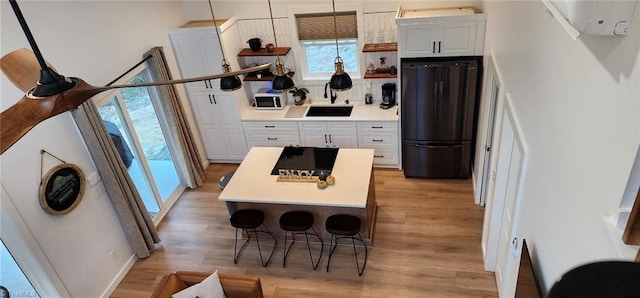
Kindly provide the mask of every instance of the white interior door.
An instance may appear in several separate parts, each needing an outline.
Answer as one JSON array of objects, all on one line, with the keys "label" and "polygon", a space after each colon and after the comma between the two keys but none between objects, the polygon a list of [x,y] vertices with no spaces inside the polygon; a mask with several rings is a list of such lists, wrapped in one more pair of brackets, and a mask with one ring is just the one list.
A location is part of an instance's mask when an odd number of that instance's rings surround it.
[{"label": "white interior door", "polygon": [[495,173],[492,173],[491,180],[489,186],[489,195],[486,206],[485,211],[483,229],[483,245],[485,270],[490,271],[495,271],[497,261],[499,240],[502,225],[507,189],[507,184],[509,180],[509,172],[514,136],[513,130],[507,121],[503,121],[501,131],[499,151],[497,153],[497,165],[495,168]]},{"label": "white interior door", "polygon": [[490,271],[495,271],[497,286],[501,297],[512,297],[515,293],[515,283],[517,276],[519,260],[519,246],[520,240],[516,238],[517,204],[525,162],[526,152],[523,140],[517,129],[515,118],[509,107],[509,100],[506,100],[500,126],[499,150],[496,157],[497,161],[495,174],[490,181],[489,186],[483,231],[483,249],[485,261],[485,270]]},{"label": "white interior door", "polygon": [[505,113],[505,117],[503,121],[503,128],[509,131],[512,136],[512,142],[510,156],[506,187],[504,206],[502,216],[502,225],[500,228],[500,233],[498,246],[496,270],[496,279],[500,295],[504,297],[512,297],[515,293],[515,284],[519,261],[519,255],[518,246],[519,241],[516,237],[515,227],[516,209],[516,205],[521,178],[524,156],[524,150],[520,142],[511,118],[509,113]]}]

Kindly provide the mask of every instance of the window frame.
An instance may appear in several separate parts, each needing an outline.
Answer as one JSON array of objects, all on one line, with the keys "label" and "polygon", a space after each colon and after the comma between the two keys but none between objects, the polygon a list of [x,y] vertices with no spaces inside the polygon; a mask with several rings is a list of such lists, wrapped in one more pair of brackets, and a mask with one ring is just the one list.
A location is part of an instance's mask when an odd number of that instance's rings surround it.
[{"label": "window frame", "polygon": [[[308,71],[306,52],[306,48],[302,45],[304,41],[299,41],[295,14],[333,13],[331,5],[302,5],[300,6],[291,6],[287,7],[287,14],[289,22],[292,44],[291,46],[294,54],[300,62],[299,70],[300,76],[296,77],[298,82],[309,85],[321,85],[327,82],[330,78],[332,73],[327,75],[310,74]],[[364,45],[364,28],[363,7],[362,3],[336,3],[336,12],[349,11],[356,11],[358,37],[356,43],[357,72],[348,72],[353,81],[363,79],[362,75],[364,67],[364,56],[361,50]],[[333,64],[334,60],[327,62]]]},{"label": "window frame", "polygon": [[[329,80],[332,75],[335,71],[318,73],[310,72],[308,68],[308,61],[307,57],[306,52],[307,47],[314,46],[309,43],[322,42],[320,41],[326,42],[328,41],[334,43],[331,45],[335,45],[335,40],[307,40],[303,41],[299,41],[301,49],[304,54],[301,58],[301,65],[303,78],[307,80]],[[356,57],[357,61],[356,68],[356,72],[359,73],[360,68],[361,64],[361,60],[358,53],[359,45],[358,39],[343,39],[339,41],[339,48],[344,44],[353,44],[356,48]],[[345,71],[350,74],[353,79],[356,75],[352,75],[353,71],[347,70],[345,67]],[[332,65],[333,65],[336,57],[331,61],[326,61]],[[341,56],[344,59],[345,58]]]}]

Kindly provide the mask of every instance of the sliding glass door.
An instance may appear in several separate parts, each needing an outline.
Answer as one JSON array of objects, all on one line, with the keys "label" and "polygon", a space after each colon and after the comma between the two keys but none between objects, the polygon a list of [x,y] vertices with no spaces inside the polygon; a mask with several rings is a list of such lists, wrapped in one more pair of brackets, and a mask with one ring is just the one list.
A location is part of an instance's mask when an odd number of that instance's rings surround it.
[{"label": "sliding glass door", "polygon": [[[172,148],[166,122],[159,107],[157,94],[153,88],[139,87],[116,90],[100,100],[96,104],[105,125],[133,181],[142,197],[148,211],[154,217],[163,210],[169,201],[176,198],[184,188],[181,181],[171,154]],[[146,69],[135,74],[127,83],[138,83],[145,82],[149,76]]]}]

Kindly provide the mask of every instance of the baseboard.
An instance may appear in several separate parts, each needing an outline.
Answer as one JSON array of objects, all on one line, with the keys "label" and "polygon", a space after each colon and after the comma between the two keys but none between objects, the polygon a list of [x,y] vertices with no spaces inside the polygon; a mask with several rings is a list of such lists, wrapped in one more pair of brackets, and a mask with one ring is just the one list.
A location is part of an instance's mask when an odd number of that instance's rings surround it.
[{"label": "baseboard", "polygon": [[137,260],[136,254],[132,254],[131,256],[123,268],[118,273],[114,279],[100,297],[106,298],[111,296],[111,295],[135,263]]}]

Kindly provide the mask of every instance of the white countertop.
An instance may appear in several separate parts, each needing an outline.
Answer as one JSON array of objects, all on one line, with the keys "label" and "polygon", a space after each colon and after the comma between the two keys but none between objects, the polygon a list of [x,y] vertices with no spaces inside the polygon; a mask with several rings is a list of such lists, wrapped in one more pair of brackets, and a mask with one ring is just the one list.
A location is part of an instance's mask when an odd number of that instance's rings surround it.
[{"label": "white countertop", "polygon": [[344,207],[365,208],[366,204],[373,161],[374,149],[361,149],[339,148],[332,174],[336,178],[336,182],[325,189],[317,188],[316,183],[294,182],[276,182],[278,176],[269,175],[282,151],[283,147],[252,147],[229,182],[219,196],[219,200],[224,201],[260,203]]},{"label": "white countertop", "polygon": [[[360,101],[353,101],[349,104],[340,103],[330,104],[326,103],[316,104],[305,104],[300,106],[288,105],[283,110],[258,110],[254,108],[243,109],[241,112],[241,120],[244,121],[328,121],[398,121],[398,105],[386,110],[379,108],[379,103],[367,105]],[[352,114],[348,117],[304,117],[305,113],[301,113],[301,117],[288,117],[287,112],[291,109],[306,109],[312,105],[315,106],[353,106]]]}]

